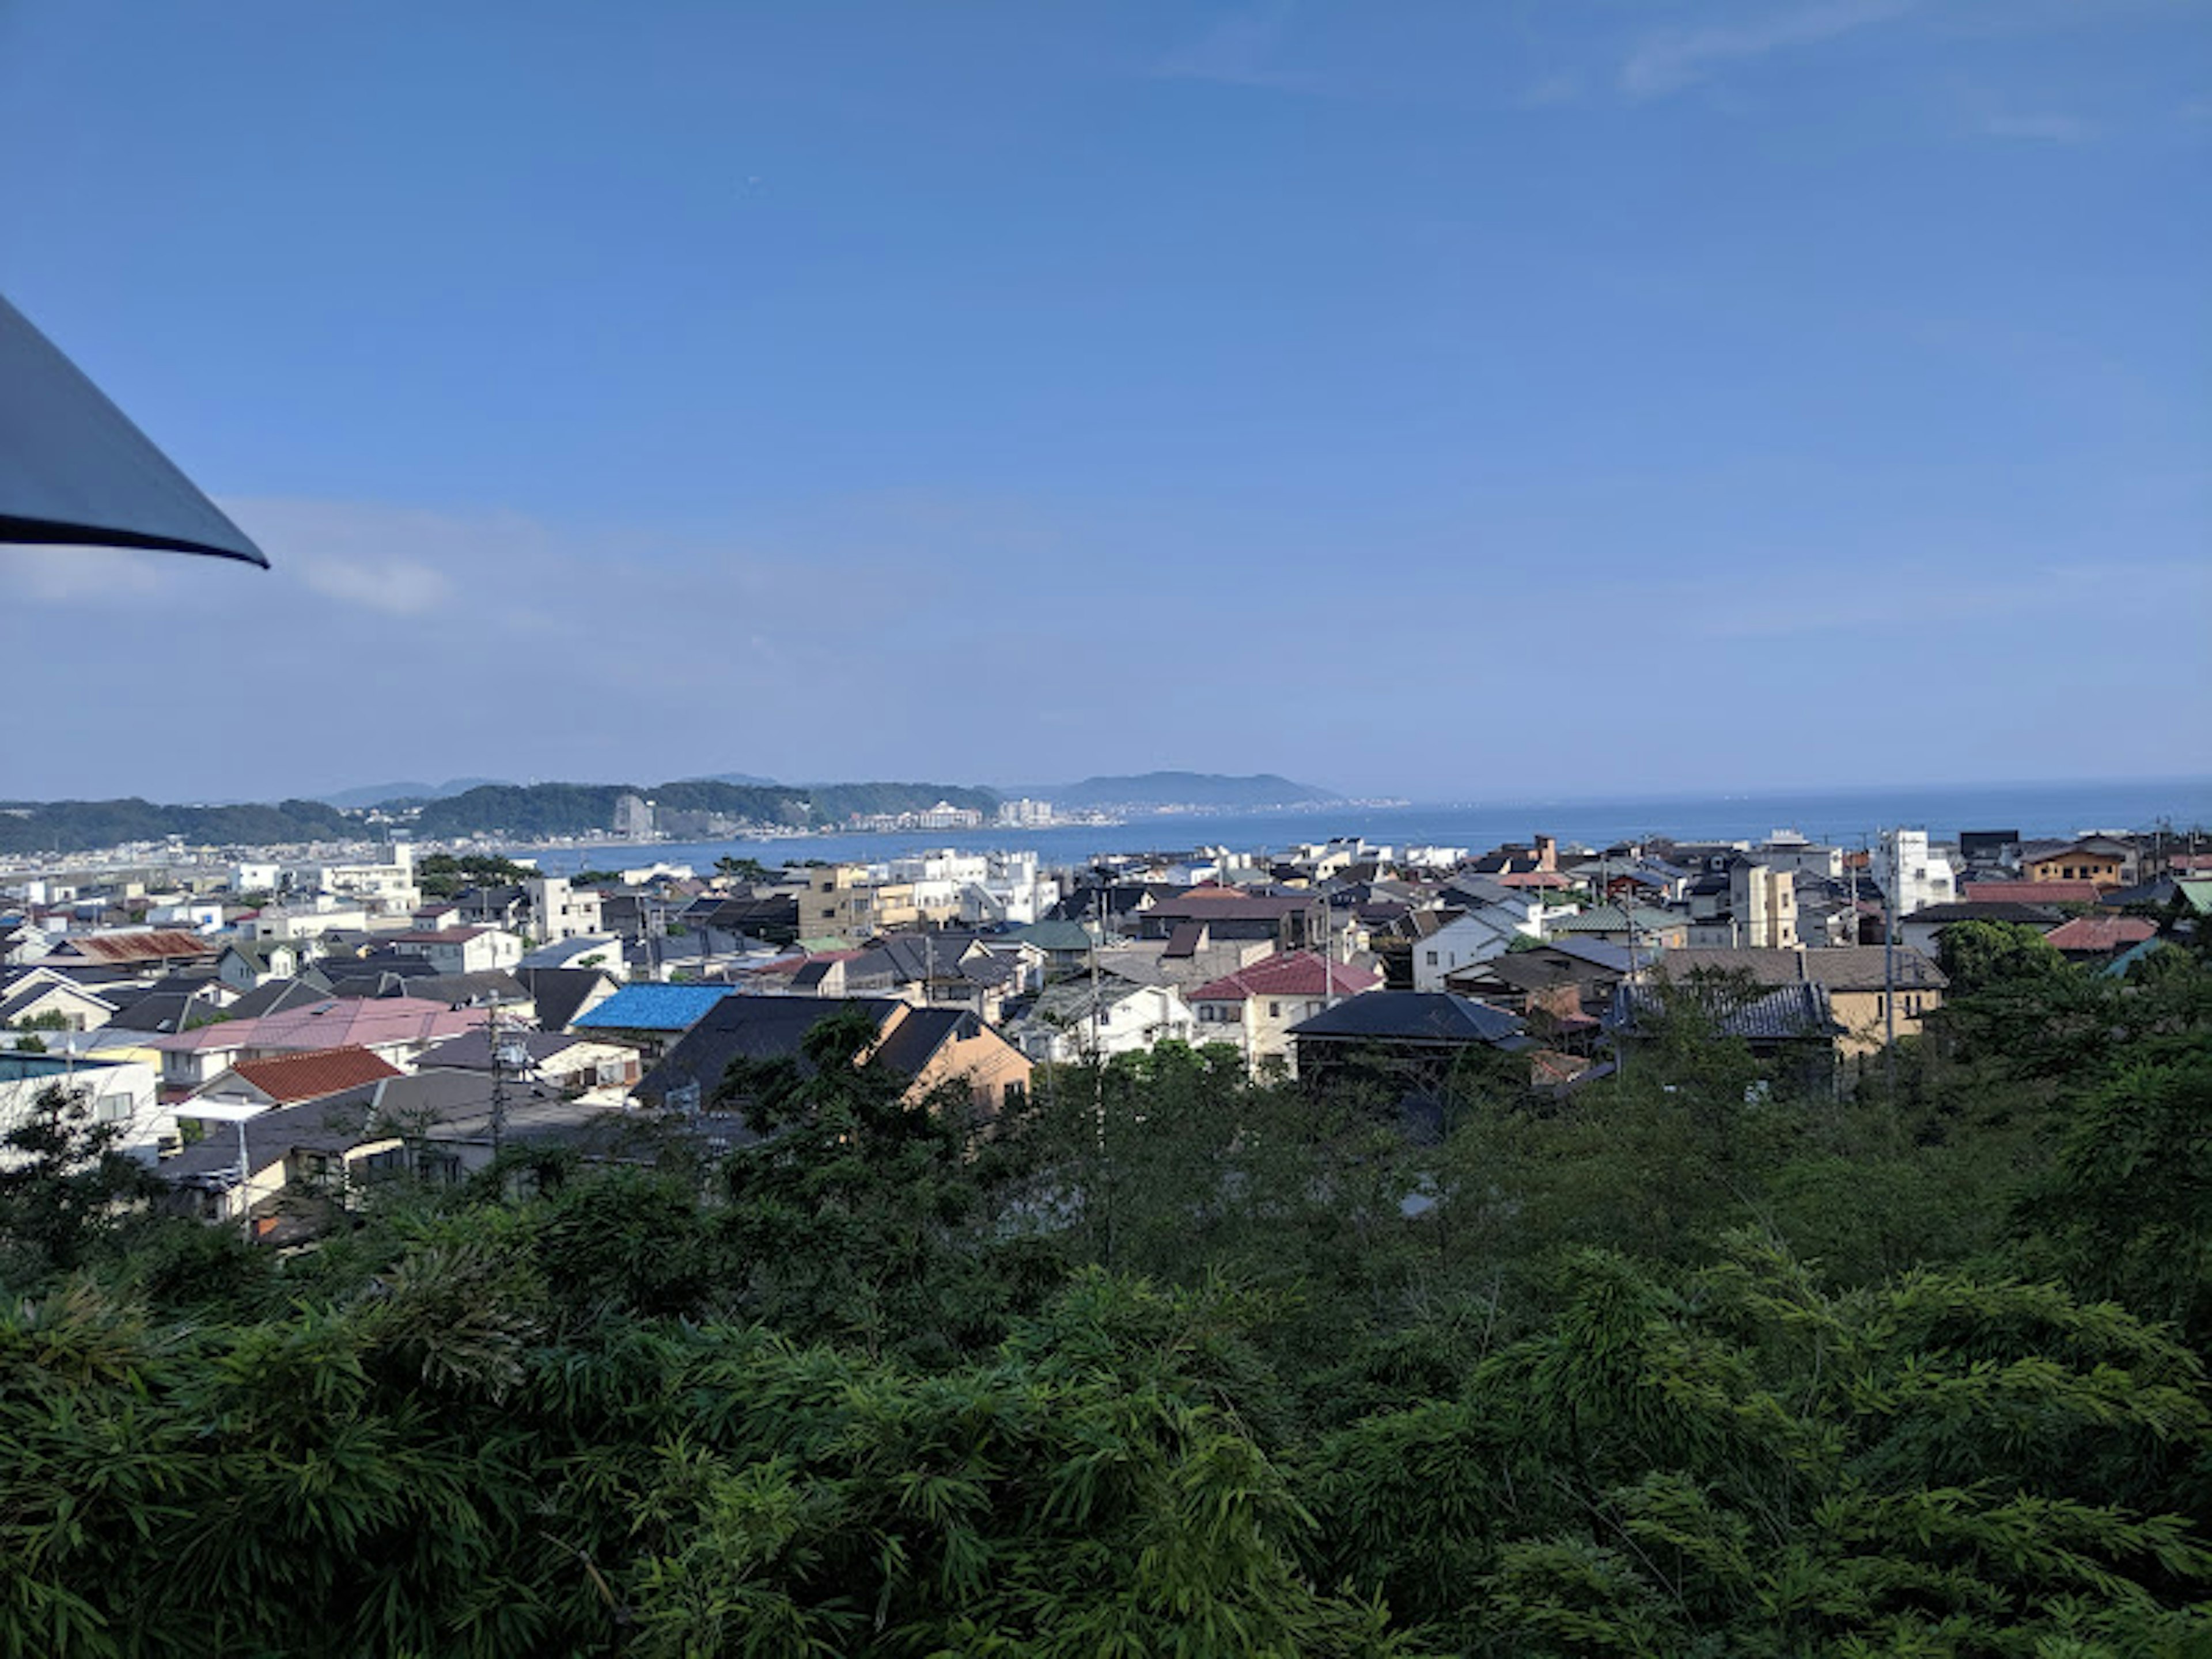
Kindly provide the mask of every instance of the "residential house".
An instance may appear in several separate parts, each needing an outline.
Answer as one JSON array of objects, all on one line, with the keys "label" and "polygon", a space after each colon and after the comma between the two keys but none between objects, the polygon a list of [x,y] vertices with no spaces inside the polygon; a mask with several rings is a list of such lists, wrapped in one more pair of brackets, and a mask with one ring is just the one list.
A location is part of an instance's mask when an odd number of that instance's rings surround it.
[{"label": "residential house", "polygon": [[1742,1042],[1753,1056],[1789,1073],[1800,1088],[1824,1093],[1834,1088],[1838,1048],[1847,1039],[1827,987],[1813,981],[1739,984],[1709,975],[1694,975],[1669,981],[1624,982],[1616,992],[1614,1006],[1607,1022],[1620,1042],[1632,1044],[1647,1036],[1672,995],[1686,996],[1700,1006],[1717,1036]]},{"label": "residential house", "polygon": [[2056,878],[2039,881],[2024,879],[1967,882],[1961,886],[1960,901],[1970,903],[2007,903],[2043,906],[2076,905],[2087,907],[2097,905],[2108,890],[2090,879],[2063,879]]},{"label": "residential house", "polygon": [[860,1061],[910,1079],[906,1097],[918,1104],[943,1086],[963,1086],[979,1109],[994,1114],[1025,1098],[1031,1063],[996,1031],[962,1009],[926,1008],[890,999],[862,998],[834,1004],[799,998],[732,996],[719,1003],[681,1038],[638,1086],[635,1097],[644,1105],[688,1114],[713,1110],[732,1061],[792,1061],[806,1070],[804,1040],[817,1024],[851,1011],[872,1022],[876,1036]]},{"label": "residential house", "polygon": [[2073,962],[2101,962],[2157,937],[2159,924],[2150,917],[2122,915],[2076,916],[2045,933],[2045,941]]},{"label": "residential house", "polygon": [[2134,879],[2135,848],[2110,837],[2090,836],[2063,843],[2038,843],[2022,848],[2021,869],[2025,880],[2033,883],[2087,881],[2100,888],[2124,886]]},{"label": "residential house", "polygon": [[1455,970],[1504,954],[1517,939],[1534,942],[1542,938],[1545,910],[1540,900],[1526,897],[1495,883],[1483,883],[1496,896],[1483,900],[1468,891],[1472,884],[1462,882],[1445,892],[1474,905],[1438,927],[1434,932],[1415,944],[1412,961],[1413,989],[1427,992],[1442,990],[1445,977]]},{"label": "residential house", "polygon": [[634,1047],[647,1065],[659,1060],[684,1036],[732,994],[728,986],[630,982],[569,1019],[568,1030]]},{"label": "residential house", "polygon": [[266,905],[255,913],[250,922],[251,936],[257,940],[318,940],[333,933],[367,933],[370,912],[363,907],[324,897],[316,902],[283,906]]},{"label": "residential house", "polygon": [[1290,1031],[1340,1000],[1378,990],[1382,975],[1370,968],[1328,960],[1309,951],[1270,957],[1200,985],[1188,994],[1199,1043],[1227,1042],[1244,1054],[1248,1066],[1255,1070],[1270,1061],[1293,1064]]},{"label": "residential house", "polygon": [[518,935],[501,928],[483,926],[462,926],[428,930],[412,930],[393,935],[388,942],[393,951],[425,957],[441,974],[459,974],[507,969],[519,965],[523,953],[521,941]]},{"label": "residential house", "polygon": [[40,966],[15,970],[0,981],[0,1030],[58,1026],[62,1030],[82,1031],[105,1025],[117,1011],[116,1002],[65,975]]},{"label": "residential house", "polygon": [[[82,1058],[74,1054],[0,1051],[0,1137],[28,1122],[43,1096],[55,1088],[90,1103],[94,1122],[117,1129],[116,1150],[141,1163],[152,1164],[179,1139],[174,1115],[159,1102],[155,1068],[141,1060]],[[0,1168],[15,1167],[28,1155],[0,1148]]]},{"label": "residential house", "polygon": [[206,1103],[273,1109],[301,1104],[401,1074],[400,1069],[364,1047],[352,1046],[324,1050],[308,1050],[234,1063],[204,1086],[180,1110],[189,1117],[191,1103]]},{"label": "residential house", "polygon": [[425,1049],[483,1023],[489,1016],[483,1009],[461,1009],[407,997],[366,999],[331,999],[249,1019],[236,1019],[156,1037],[148,1046],[161,1054],[163,1085],[184,1092],[196,1091],[239,1060],[345,1047],[364,1047],[403,1070]]},{"label": "residential house", "polygon": [[1765,988],[1797,984],[1820,985],[1838,1027],[1838,1050],[1848,1059],[1881,1049],[1892,1029],[1900,1037],[1918,1034],[1925,1016],[1942,1006],[1948,981],[1936,963],[1918,951],[1899,944],[1893,956],[1882,946],[1856,946],[1807,950],[1685,949],[1670,951],[1658,965],[1657,974],[1680,985],[1701,977],[1721,981],[1745,975],[1752,984]]},{"label": "residential house", "polygon": [[1576,1034],[1591,1035],[1613,1001],[1614,988],[1629,975],[1631,963],[1626,948],[1599,939],[1564,936],[1531,949],[1514,951],[1462,969],[1446,977],[1445,989],[1520,1015],[1548,1040]]},{"label": "residential house", "polygon": [[41,960],[44,966],[58,969],[76,967],[115,969],[150,975],[194,963],[214,961],[221,947],[198,933],[173,929],[137,929],[64,936]]},{"label": "residential house", "polygon": [[1197,1026],[1193,1011],[1175,986],[1149,984],[1100,975],[1096,984],[1085,978],[1066,979],[1047,988],[1023,1017],[1008,1026],[1008,1036],[1031,1061],[1071,1063],[1146,1051],[1163,1040],[1192,1041]]},{"label": "residential house", "polygon": [[538,1027],[546,1031],[565,1031],[580,1014],[602,1004],[615,994],[619,983],[610,970],[596,967],[540,968],[526,965],[514,969],[514,976],[531,998]]},{"label": "residential house", "polygon": [[[1972,900],[1926,908],[1902,919],[1899,937],[1903,945],[1933,957],[1939,951],[1942,934],[1948,927],[1965,921],[1985,921],[2027,926],[2046,933],[2065,920],[2062,912],[2054,908],[2026,903]],[[1978,887],[2001,886],[2024,888],[2028,883],[1975,884]]]},{"label": "residential house", "polygon": [[1210,943],[1261,940],[1278,951],[1320,948],[1327,939],[1328,908],[1325,901],[1312,894],[1249,894],[1237,888],[1200,886],[1157,901],[1137,915],[1138,938],[1168,941],[1170,954],[1193,954]]},{"label": "residential house", "polygon": [[[624,1044],[598,1042],[570,1033],[502,1030],[498,1033],[497,1067],[520,1081],[542,1083],[567,1093],[581,1094],[594,1091],[628,1091],[641,1080],[641,1070],[637,1049]],[[490,1031],[483,1028],[441,1043],[421,1055],[418,1068],[489,1073],[495,1070],[495,1051]]]},{"label": "residential house", "polygon": [[1547,939],[1598,939],[1632,950],[1642,963],[1661,952],[1681,949],[1687,945],[1690,922],[1686,913],[1660,909],[1640,904],[1605,903],[1547,921]]},{"label": "residential house", "polygon": [[226,944],[216,961],[216,976],[240,993],[248,992],[275,981],[293,978],[299,974],[303,960],[300,945],[288,939],[273,939],[265,940],[237,940]]},{"label": "residential house", "polygon": [[1443,1088],[1455,1069],[1486,1050],[1516,1054],[1532,1048],[1520,1018],[1470,999],[1441,992],[1376,990],[1341,1001],[1295,1026],[1289,1035],[1298,1077],[1315,1085],[1364,1080],[1380,1085],[1394,1096],[1428,1097]]}]

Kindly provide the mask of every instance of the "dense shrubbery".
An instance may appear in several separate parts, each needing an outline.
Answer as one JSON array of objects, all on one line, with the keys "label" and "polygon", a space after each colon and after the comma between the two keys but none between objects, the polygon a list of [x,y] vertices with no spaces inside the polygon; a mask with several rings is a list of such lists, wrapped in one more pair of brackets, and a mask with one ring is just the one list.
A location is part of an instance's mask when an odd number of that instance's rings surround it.
[{"label": "dense shrubbery", "polygon": [[2212,976],[2179,952],[2124,984],[1997,948],[1972,994],[1900,1059],[1895,1097],[1794,1098],[1688,1019],[1619,1079],[1563,1102],[1526,1099],[1495,1071],[1465,1075],[1436,1143],[1409,1141],[1383,1097],[1250,1085],[1220,1053],[1185,1048],[1042,1079],[1024,1118],[983,1130],[955,1110],[909,1114],[878,1073],[836,1063],[858,1028],[821,1028],[813,1075],[760,1068],[736,1079],[775,1137],[708,1169],[672,1150],[658,1167],[599,1170],[529,1159],[531,1196],[380,1191],[356,1230],[283,1261],[191,1224],[100,1215],[98,1170],[56,1184],[90,1127],[52,1117],[38,1160],[0,1183],[9,1283],[0,1334],[0,1644],[9,1653],[1270,1654],[2180,1654],[2206,1650],[2212,1447],[2202,1358],[2212,1337]]}]

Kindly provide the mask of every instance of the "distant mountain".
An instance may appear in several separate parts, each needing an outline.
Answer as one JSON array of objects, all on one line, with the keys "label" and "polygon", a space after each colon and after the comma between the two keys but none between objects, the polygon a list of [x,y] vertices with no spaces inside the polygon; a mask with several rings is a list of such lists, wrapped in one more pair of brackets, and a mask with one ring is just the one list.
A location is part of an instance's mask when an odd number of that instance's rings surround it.
[{"label": "distant mountain", "polygon": [[683,781],[696,782],[716,782],[744,787],[772,788],[780,787],[774,778],[739,772],[726,772],[721,774],[704,775]]},{"label": "distant mountain", "polygon": [[360,810],[398,801],[414,802],[447,799],[484,785],[500,783],[501,780],[477,777],[451,779],[440,785],[412,781],[397,781],[329,793],[315,798],[336,807],[350,810]]},{"label": "distant mountain", "polygon": [[1038,786],[1018,792],[1051,801],[1055,807],[1073,810],[1125,809],[1143,811],[1172,807],[1195,807],[1215,811],[1255,811],[1270,807],[1332,803],[1345,799],[1336,792],[1268,774],[1242,776],[1179,771],[1157,771],[1141,775],[1096,776],[1077,782]]}]

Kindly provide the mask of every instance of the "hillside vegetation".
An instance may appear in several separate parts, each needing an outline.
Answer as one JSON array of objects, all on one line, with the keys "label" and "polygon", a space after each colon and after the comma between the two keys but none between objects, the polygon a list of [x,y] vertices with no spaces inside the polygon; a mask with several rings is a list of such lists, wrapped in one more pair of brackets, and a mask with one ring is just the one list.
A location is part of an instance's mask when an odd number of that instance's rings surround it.
[{"label": "hillside vegetation", "polygon": [[2167,950],[2118,983],[2032,951],[1985,961],[1980,983],[1900,1056],[1895,1092],[1802,1096],[1680,1006],[1622,1076],[1563,1100],[1529,1097],[1505,1065],[1470,1065],[1451,1087],[1440,1140],[1407,1138],[1387,1073],[1333,1095],[1245,1079],[1232,1054],[1185,1048],[1042,1076],[1024,1111],[994,1126],[902,1105],[897,1079],[849,1063],[871,1027],[834,1019],[811,1038],[812,1069],[746,1066],[730,1085],[767,1139],[718,1160],[641,1142],[635,1166],[589,1168],[541,1148],[460,1191],[380,1185],[319,1249],[282,1260],[197,1223],[108,1211],[129,1172],[70,1164],[97,1129],[56,1109],[16,1141],[30,1160],[0,1174],[0,1651],[21,1654],[1190,1655],[2186,1655],[2212,1643],[2212,1428],[2203,1366],[2212,1336],[2212,974]]}]

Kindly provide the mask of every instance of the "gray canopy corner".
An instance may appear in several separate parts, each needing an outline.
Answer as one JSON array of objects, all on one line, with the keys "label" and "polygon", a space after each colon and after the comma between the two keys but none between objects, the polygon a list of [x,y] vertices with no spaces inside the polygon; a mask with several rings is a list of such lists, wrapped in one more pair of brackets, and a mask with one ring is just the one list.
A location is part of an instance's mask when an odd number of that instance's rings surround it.
[{"label": "gray canopy corner", "polygon": [[266,568],[269,560],[85,375],[3,297],[0,297],[0,544],[66,544],[164,550],[235,559]]}]

